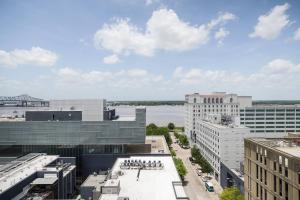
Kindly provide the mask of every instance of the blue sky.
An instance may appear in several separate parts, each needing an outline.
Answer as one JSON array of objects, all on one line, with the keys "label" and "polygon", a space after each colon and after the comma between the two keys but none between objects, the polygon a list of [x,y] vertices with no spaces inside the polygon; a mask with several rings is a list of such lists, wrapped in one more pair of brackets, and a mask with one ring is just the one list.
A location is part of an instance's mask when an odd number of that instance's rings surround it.
[{"label": "blue sky", "polygon": [[252,95],[254,99],[300,99],[299,89],[300,85],[300,1],[279,1],[275,0],[243,1],[236,0],[224,1],[176,0],[134,0],[130,1],[120,0],[107,1],[95,0],[86,1],[56,0],[43,1],[33,0],[25,1],[3,0],[0,4],[0,84],[1,95],[13,96],[26,93],[34,96],[48,99],[59,98],[105,98],[111,100],[177,100],[184,99],[184,94],[196,92],[205,93],[213,91],[233,92],[242,95]]}]

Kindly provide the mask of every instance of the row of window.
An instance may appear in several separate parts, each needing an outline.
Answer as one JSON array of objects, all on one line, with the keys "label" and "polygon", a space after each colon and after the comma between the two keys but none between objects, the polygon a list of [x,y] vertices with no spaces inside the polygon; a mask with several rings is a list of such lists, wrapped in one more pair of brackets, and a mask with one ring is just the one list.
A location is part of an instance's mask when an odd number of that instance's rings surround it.
[{"label": "row of window", "polygon": [[241,114],[239,115],[244,116],[266,116],[264,115],[269,116],[274,116],[272,117],[279,116],[293,116],[297,115],[295,116],[300,116],[300,113],[247,113],[245,114],[241,112]]},{"label": "row of window", "polygon": [[209,107],[215,108],[213,107],[219,108],[217,107],[224,108],[222,107],[227,108],[225,107],[231,108],[229,107],[234,108],[238,108],[238,105],[221,105],[223,104],[219,105],[209,105],[211,104],[207,105],[206,104],[202,105],[193,105],[193,108],[203,108],[201,107],[208,108],[206,107],[211,108]]},{"label": "row of window", "polygon": [[[206,103],[223,103],[223,98],[204,98],[203,102]],[[232,97],[230,100],[231,104],[233,100],[232,101]],[[194,98],[194,102],[195,104],[195,100]]]},{"label": "row of window", "polygon": [[[290,128],[295,129],[293,128],[300,129],[300,126],[255,126],[247,125],[247,124],[245,125],[249,128],[258,128],[256,129],[264,128],[262,129],[267,128],[265,129],[274,128],[284,128],[282,129],[286,128]],[[240,123],[243,124],[245,123]]]},{"label": "row of window", "polygon": [[294,117],[285,117],[287,118],[281,117],[275,117],[277,118],[271,117],[265,117],[267,118],[261,117],[256,117],[258,118],[253,117],[249,118],[249,117],[247,118],[241,117],[241,120],[300,120],[300,117],[297,116],[296,118]]},{"label": "row of window", "polygon": [[241,109],[241,112],[255,112],[253,111],[258,112],[293,112],[297,111],[295,112],[300,112],[300,109],[299,108],[295,109],[297,108],[293,109],[259,109],[250,108],[246,109]]},{"label": "row of window", "polygon": [[300,121],[277,121],[273,122],[275,121],[265,121],[267,122],[261,121],[256,121],[258,122],[251,121],[248,121],[244,122],[240,122],[247,125],[248,124],[268,124],[266,125],[271,124],[300,124]]}]

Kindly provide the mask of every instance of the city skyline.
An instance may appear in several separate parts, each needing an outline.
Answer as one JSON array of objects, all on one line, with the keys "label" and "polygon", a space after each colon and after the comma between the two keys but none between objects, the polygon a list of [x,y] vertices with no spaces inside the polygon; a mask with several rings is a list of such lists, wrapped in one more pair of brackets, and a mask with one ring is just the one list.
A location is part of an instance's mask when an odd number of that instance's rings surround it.
[{"label": "city skyline", "polygon": [[300,83],[300,60],[299,56],[300,44],[300,16],[298,12],[300,3],[296,1],[233,1],[229,4],[215,1],[208,5],[203,1],[184,1],[154,0],[125,2],[117,0],[108,2],[100,1],[81,2],[77,1],[54,1],[42,2],[32,0],[24,2],[16,1],[1,1],[0,6],[0,24],[2,28],[0,38],[0,87],[2,96],[14,96],[26,93],[32,96],[47,99],[56,98],[97,98],[104,97],[110,100],[182,100],[187,93],[217,91],[224,91],[253,96],[253,99],[300,99],[299,89]]}]

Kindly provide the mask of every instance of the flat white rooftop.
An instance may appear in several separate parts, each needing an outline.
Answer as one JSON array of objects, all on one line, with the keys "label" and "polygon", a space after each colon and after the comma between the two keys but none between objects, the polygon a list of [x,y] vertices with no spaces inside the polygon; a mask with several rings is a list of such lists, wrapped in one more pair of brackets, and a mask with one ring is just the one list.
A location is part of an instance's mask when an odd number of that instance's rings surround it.
[{"label": "flat white rooftop", "polygon": [[[18,163],[17,162],[14,164],[19,164],[14,166],[16,166],[17,167],[13,167],[6,171],[1,172],[0,177],[0,194],[24,179],[33,174],[37,171],[41,170],[46,166],[57,159],[60,156],[54,155],[40,155],[30,160]],[[15,162],[13,160],[12,163],[14,163]]]},{"label": "flat white rooftop", "polygon": [[296,146],[292,147],[279,147],[275,148],[277,149],[293,156],[300,158],[300,148],[299,146]]},{"label": "flat white rooftop", "polygon": [[242,125],[230,125],[232,124],[228,125],[225,125],[214,123],[210,121],[206,120],[203,120],[200,122],[204,123],[209,124],[209,125],[219,129],[247,129],[247,127]]},{"label": "flat white rooftop", "polygon": [[38,178],[34,180],[31,184],[34,185],[51,185],[55,183],[58,179],[57,177],[48,177],[46,178]]},{"label": "flat white rooftop", "polygon": [[153,135],[149,136],[146,136],[145,144],[151,144],[151,153],[154,154],[170,154],[170,152],[164,136],[160,135]]},{"label": "flat white rooftop", "polygon": [[112,121],[135,121],[136,120],[135,116],[120,116],[116,119]]},{"label": "flat white rooftop", "polygon": [[100,175],[96,174],[98,175],[90,175],[83,183],[80,187],[95,187],[97,191],[100,191],[100,188],[103,184],[104,186],[106,175]]},{"label": "flat white rooftop", "polygon": [[[182,187],[180,178],[177,172],[171,156],[133,156],[129,158],[119,158],[115,163],[112,169],[112,175],[116,174],[121,171],[124,174],[119,176],[113,180],[119,181],[121,189],[119,194],[102,194],[98,200],[116,200],[120,197],[127,197],[132,200],[176,200],[178,197],[185,198],[187,197]],[[148,162],[159,161],[164,165],[163,169],[144,169],[140,170],[139,178],[137,178],[139,169],[121,169],[120,166],[125,160],[139,160]],[[104,186],[108,186],[111,184],[107,181]],[[177,184],[173,184],[173,182],[177,182]]]}]

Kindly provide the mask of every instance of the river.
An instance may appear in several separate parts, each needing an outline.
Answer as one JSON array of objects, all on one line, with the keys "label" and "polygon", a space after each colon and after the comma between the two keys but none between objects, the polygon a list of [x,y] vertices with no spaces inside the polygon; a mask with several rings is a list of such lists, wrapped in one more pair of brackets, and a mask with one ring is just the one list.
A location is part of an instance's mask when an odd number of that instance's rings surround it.
[{"label": "river", "polygon": [[[172,106],[165,105],[162,105],[158,106],[146,106],[146,122],[147,124],[154,123],[158,125],[159,126],[166,126],[169,122],[173,122],[176,126],[184,126],[184,106],[180,105]],[[20,116],[24,115],[25,111],[27,110],[31,110],[34,108],[26,107],[1,107],[0,110],[0,116],[11,115],[16,115]],[[116,108],[116,114],[122,116],[134,116],[135,114],[135,106],[130,106],[123,105],[119,106],[109,106],[110,109]],[[34,110],[43,110],[46,108],[41,108],[35,107]]]},{"label": "river", "polygon": [[[184,126],[184,106],[178,105],[174,106],[163,105],[159,106],[146,106],[146,122],[147,124],[154,123],[159,126],[167,126],[168,122],[172,122],[177,126]],[[109,108],[115,108],[116,110],[117,115],[123,116],[134,115],[135,110],[135,106],[112,106]]]}]

